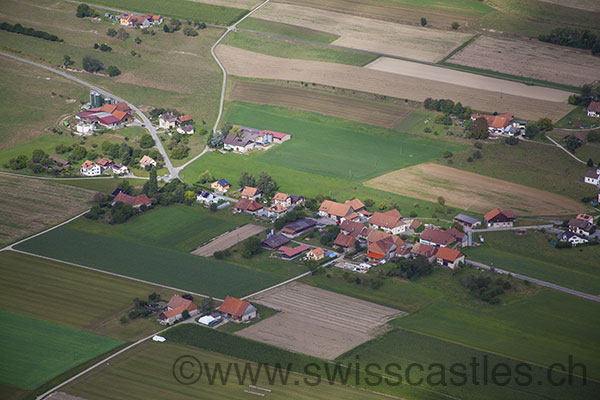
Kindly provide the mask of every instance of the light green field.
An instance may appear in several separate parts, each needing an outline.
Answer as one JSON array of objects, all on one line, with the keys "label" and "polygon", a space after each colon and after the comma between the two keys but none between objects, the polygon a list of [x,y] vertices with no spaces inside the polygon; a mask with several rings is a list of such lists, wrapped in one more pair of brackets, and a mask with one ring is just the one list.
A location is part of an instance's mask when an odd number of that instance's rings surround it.
[{"label": "light green field", "polygon": [[[56,181],[57,183],[89,189],[99,191],[107,194],[112,192],[118,185],[121,181],[120,177],[113,179],[61,179]],[[145,182],[145,180],[139,179],[126,179],[130,184],[132,186],[141,188]]]},{"label": "light green field", "polygon": [[[210,384],[206,374],[202,374],[198,381],[189,385],[182,385],[173,378],[172,367],[177,358],[184,355],[194,357],[212,370],[217,363],[225,369],[229,363],[237,363],[241,371],[246,365],[257,372],[258,365],[254,363],[247,364],[239,359],[183,345],[167,343],[159,344],[150,342],[142,345],[128,353],[111,361],[110,366],[102,366],[97,373],[85,376],[66,387],[65,391],[70,394],[83,397],[90,400],[106,398],[140,400],[152,398],[187,399],[191,398],[214,399],[249,399],[252,395],[244,392],[244,390],[265,393],[265,399],[297,399],[301,400],[324,399],[363,399],[367,400],[386,399],[382,395],[342,385],[331,385],[324,383],[316,387],[305,384],[303,375],[293,373],[288,376],[289,382],[286,386],[277,380],[271,386],[265,373],[261,374],[255,386],[272,389],[269,393],[249,388],[250,381],[248,377],[245,384],[239,384],[233,371],[227,384],[223,386],[217,378],[214,384]],[[298,381],[297,385],[292,382]]]},{"label": "light green field", "polygon": [[19,245],[18,249],[84,265],[148,281],[220,298],[230,295],[238,297],[250,294],[305,272],[307,267],[287,262],[288,268],[268,268],[268,273],[251,265],[224,262],[188,254],[189,250],[212,237],[248,220],[242,216],[232,216],[229,210],[220,211],[215,217],[206,215],[209,211],[198,206],[170,206],[165,208],[147,212],[120,226],[103,224],[82,218]]},{"label": "light green field", "polygon": [[298,39],[327,44],[332,42],[339,38],[339,36],[329,33],[315,30],[308,28],[271,21],[250,17],[238,25],[239,28],[276,35],[289,37]]},{"label": "light green field", "polygon": [[0,379],[2,383],[26,389],[34,389],[54,377],[90,359],[107,352],[122,344],[120,341],[33,318],[17,314],[4,310],[0,310],[0,315],[3,322],[3,328],[0,332],[0,348],[2,352],[2,362],[0,368]]},{"label": "light green field", "polygon": [[513,231],[484,233],[485,244],[464,250],[470,259],[478,261],[504,269],[577,290],[596,295],[600,292],[600,246],[580,246],[570,249],[556,249],[548,242],[552,240],[557,241],[556,236],[535,231],[529,231],[525,236],[517,236]]},{"label": "light green field", "polygon": [[1,252],[0,257],[0,284],[3,289],[0,293],[0,307],[9,310],[16,310],[25,315],[76,329],[80,329],[126,341],[133,341],[157,331],[159,327],[154,318],[130,320],[125,324],[120,324],[119,319],[131,309],[135,298],[145,299],[153,292],[159,293],[167,301],[174,292],[166,289],[79,268],[72,266],[14,252]]},{"label": "light green field", "polygon": [[329,62],[357,66],[363,66],[375,60],[378,56],[356,51],[325,47],[317,45],[303,44],[282,39],[268,37],[246,32],[236,32],[227,36],[222,43],[231,46],[260,53],[278,57]]}]

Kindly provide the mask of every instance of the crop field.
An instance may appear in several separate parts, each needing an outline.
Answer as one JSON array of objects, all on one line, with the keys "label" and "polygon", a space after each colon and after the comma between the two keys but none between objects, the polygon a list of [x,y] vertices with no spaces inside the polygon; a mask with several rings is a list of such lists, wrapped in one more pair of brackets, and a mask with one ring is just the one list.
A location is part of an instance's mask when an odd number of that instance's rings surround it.
[{"label": "crop field", "polygon": [[[122,180],[110,179],[70,179],[67,178],[54,181],[59,184],[73,187],[77,187],[101,192],[108,194],[112,192],[118,185]],[[141,188],[146,181],[142,179],[126,179],[132,187],[136,187]]]},{"label": "crop field", "polygon": [[3,326],[0,332],[0,349],[2,353],[2,362],[0,366],[0,379],[2,383],[25,389],[34,389],[56,376],[90,359],[107,352],[122,344],[120,341],[33,318],[17,314],[4,310],[0,310]]},{"label": "crop field", "polygon": [[[535,79],[576,86],[580,86],[600,79],[600,59],[591,55],[586,51],[545,43],[540,41],[510,40],[481,36],[446,61],[451,63]],[[507,57],[507,54],[518,54],[518,57]]]},{"label": "crop field", "polygon": [[327,44],[332,42],[341,36],[321,31],[307,28],[295,25],[276,22],[250,17],[249,17],[237,26],[241,29],[265,33],[280,36],[284,36],[309,41]]},{"label": "crop field", "polygon": [[[358,49],[433,62],[438,61],[468,39],[470,35],[454,31],[445,31],[400,24],[379,20],[307,7],[295,4],[270,3],[252,15],[254,17],[275,22],[301,26],[316,30],[322,31],[341,36],[332,44]],[[391,3],[386,2],[386,6]]]},{"label": "crop field", "polygon": [[[224,221],[203,217],[202,213],[189,207],[183,210],[158,212],[158,210],[141,215],[121,226],[107,225],[81,218],[57,229],[20,244],[17,249],[132,277],[189,291],[221,298],[230,295],[240,297],[254,292],[304,272],[305,268],[297,265],[290,270],[268,273],[252,268],[195,256],[187,252],[215,235],[223,232],[233,225],[224,217]],[[190,221],[177,225],[174,221],[184,221],[187,217]]]},{"label": "crop field", "polygon": [[158,327],[154,319],[138,319],[129,321],[124,325],[118,321],[133,305],[133,298],[145,299],[153,292],[160,294],[164,299],[169,299],[173,291],[72,266],[14,252],[1,252],[0,257],[0,283],[3,289],[0,293],[0,309],[16,310],[25,315],[72,328],[84,330],[125,341],[132,341],[156,331]]},{"label": "crop field", "polygon": [[247,224],[232,231],[223,234],[214,238],[214,239],[192,251],[192,254],[207,257],[213,256],[214,253],[218,251],[223,251],[248,238],[254,236],[262,232],[267,228],[260,226],[251,224]]},{"label": "crop field", "polygon": [[226,37],[222,43],[226,45],[278,57],[297,59],[312,60],[322,61],[357,66],[363,66],[375,60],[378,56],[362,52],[300,43],[284,39],[268,37],[252,33],[244,32],[234,32]]},{"label": "crop field", "polygon": [[[217,28],[209,28],[199,31],[198,37],[187,37],[181,31],[168,34],[157,28],[155,35],[142,35],[138,30],[127,30],[131,37],[124,41],[109,37],[104,33],[110,28],[120,28],[114,23],[106,21],[94,22],[89,19],[79,19],[75,17],[76,4],[57,0],[40,6],[39,0],[14,1],[8,0],[3,5],[3,20],[12,23],[16,22],[53,33],[64,39],[64,43],[52,42],[2,31],[0,35],[5,51],[52,66],[62,66],[64,55],[69,55],[74,62],[73,68],[81,70],[83,56],[93,55],[106,65],[116,65],[122,74],[111,79],[105,75],[94,75],[82,72],[70,72],[75,76],[101,87],[139,106],[175,108],[181,112],[191,114],[199,127],[203,122],[210,127],[216,116],[221,76],[219,68],[210,55],[210,48],[224,30]],[[102,52],[93,49],[93,43],[106,43],[114,49],[110,52]],[[195,148],[202,144],[201,135],[193,135],[190,141],[190,147]],[[18,80],[8,82],[8,87],[12,92],[22,86]],[[142,41],[139,45],[133,41],[137,35]],[[29,104],[24,110],[36,112]],[[61,113],[57,112],[53,118],[58,119]],[[135,51],[135,57],[130,54]],[[56,93],[62,94],[58,89]]]},{"label": "crop field", "polygon": [[269,389],[269,393],[263,390],[250,388],[250,377],[242,385],[232,370],[228,383],[223,385],[217,376],[212,385],[207,374],[203,374],[198,381],[190,385],[182,385],[173,378],[172,366],[178,357],[185,355],[195,357],[212,372],[217,364],[225,368],[230,363],[239,363],[240,370],[247,366],[254,371],[258,370],[258,364],[241,361],[237,358],[178,344],[165,343],[159,344],[150,342],[142,344],[137,348],[112,360],[109,366],[100,367],[96,373],[89,374],[68,385],[64,391],[89,400],[110,398],[117,399],[145,400],[151,398],[187,399],[200,397],[204,399],[248,399],[253,395],[243,392],[247,390],[264,394],[264,399],[288,399],[292,398],[301,400],[324,399],[338,399],[365,400],[386,399],[383,395],[346,386],[324,384],[317,386],[306,385],[303,375],[295,373],[288,374],[289,384],[283,384],[277,378],[270,384],[266,373],[261,373],[254,386]]},{"label": "crop field", "polygon": [[260,4],[260,0],[188,0],[194,2],[210,4],[220,6],[230,7],[233,8],[252,9]]},{"label": "crop field", "polygon": [[286,107],[327,115],[371,125],[394,129],[416,110],[410,107],[396,104],[373,101],[347,96],[336,95],[314,90],[296,88],[275,84],[249,81],[235,80],[232,88],[228,96],[229,100],[237,100],[273,106]]},{"label": "crop field", "polygon": [[[0,85],[3,89],[3,94],[0,99],[0,118],[3,122],[0,128],[0,150],[5,150],[30,141],[45,134],[44,129],[48,127],[55,126],[62,115],[72,113],[78,109],[80,100],[85,99],[88,93],[84,88],[59,76],[41,69],[2,57],[0,57]],[[32,99],[37,99],[33,103]]]},{"label": "crop field", "polygon": [[28,235],[35,233],[88,209],[94,193],[88,190],[62,185],[50,181],[0,174],[0,187],[3,194],[0,200],[0,245],[8,244]]},{"label": "crop field", "polygon": [[444,197],[447,204],[466,210],[484,213],[500,205],[512,209],[519,215],[571,215],[581,210],[581,203],[563,196],[481,175],[437,164],[427,163],[402,169],[380,176],[365,183],[366,185],[412,197],[433,201],[440,196]]},{"label": "crop field", "polygon": [[[293,351],[327,359],[331,359],[380,334],[387,329],[385,325],[391,318],[407,314],[397,310],[299,283],[294,282],[251,298],[252,300],[283,311],[274,316],[242,330],[236,333],[241,336]],[[362,315],[358,320],[356,315]]]},{"label": "crop field", "polygon": [[538,232],[529,232],[523,236],[517,236],[512,232],[490,232],[483,234],[486,243],[480,247],[466,249],[465,253],[472,259],[504,269],[596,295],[600,295],[600,279],[597,275],[600,271],[600,246],[581,246],[571,249],[556,249],[549,243],[550,239],[557,240],[555,236]]},{"label": "crop field", "polygon": [[484,143],[481,152],[483,157],[472,162],[466,161],[477,150],[473,148],[456,153],[453,157],[452,167],[537,189],[561,195],[568,198],[579,201],[582,197],[595,195],[594,186],[583,184],[583,177],[587,169],[585,165],[578,163],[561,150],[554,146],[524,141],[516,146],[505,146],[502,140],[497,143]]},{"label": "crop field", "polygon": [[[566,103],[568,93],[564,92],[564,102],[542,100],[505,93],[500,96],[495,92],[406,75],[351,66],[317,61],[295,60],[270,56],[224,45],[216,48],[217,54],[224,64],[228,73],[241,77],[298,81],[351,89],[405,99],[422,101],[431,96],[438,98],[449,98],[479,110],[487,111],[510,112],[522,119],[536,119],[547,116],[556,121],[575,107]],[[440,71],[446,74],[446,69]],[[543,88],[552,91],[555,89]]]},{"label": "crop field", "polygon": [[556,4],[570,7],[582,10],[600,12],[600,4],[594,0],[539,0],[545,3]]},{"label": "crop field", "polygon": [[[127,11],[132,11],[142,13],[153,13],[168,17],[178,18],[186,20],[197,20],[209,24],[226,25],[230,25],[245,15],[248,11],[238,8],[212,4],[207,4],[211,1],[201,2],[185,0],[171,0],[168,4],[162,1],[156,0],[128,0],[126,4],[118,0],[93,0],[89,3],[120,9],[125,7]],[[229,2],[232,7],[234,2]],[[248,8],[247,4],[244,8]]]}]

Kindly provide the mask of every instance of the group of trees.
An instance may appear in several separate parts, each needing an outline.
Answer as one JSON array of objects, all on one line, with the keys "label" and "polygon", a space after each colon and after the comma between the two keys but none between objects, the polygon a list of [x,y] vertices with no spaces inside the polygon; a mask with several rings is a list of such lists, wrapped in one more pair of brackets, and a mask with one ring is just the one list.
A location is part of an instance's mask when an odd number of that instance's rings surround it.
[{"label": "group of trees", "polygon": [[395,263],[392,264],[387,271],[387,276],[396,276],[405,279],[411,279],[427,275],[433,274],[434,267],[424,256],[417,256],[416,258],[411,260],[402,258]]},{"label": "group of trees", "polygon": [[95,48],[93,49],[99,49],[99,50],[104,52],[108,52],[112,51],[112,47],[105,43],[101,44],[95,43],[93,47]]},{"label": "group of trees", "polygon": [[64,40],[53,34],[48,33],[44,31],[36,30],[32,28],[25,28],[19,23],[12,25],[3,21],[0,25],[0,29],[6,31],[33,37],[40,38],[45,40],[52,41],[62,42]]},{"label": "group of trees", "polygon": [[120,30],[115,30],[114,28],[110,28],[106,31],[107,36],[116,38],[122,41],[126,41],[129,37],[131,35],[123,28],[118,29]]},{"label": "group of trees", "polygon": [[[465,107],[459,102],[455,103],[451,100],[447,99],[437,99],[427,98],[424,102],[424,108],[434,111],[438,111],[444,113],[446,117],[453,115],[460,119],[466,119],[470,118],[472,111],[470,107]],[[451,125],[451,121],[449,117],[444,124],[447,125]]]},{"label": "group of trees", "polygon": [[[369,276],[367,275],[359,276],[356,274],[352,274],[345,270],[341,277],[347,282],[354,283],[358,285],[365,286],[369,287],[375,290],[379,289],[384,286],[384,281],[382,278],[375,276]],[[329,278],[332,276],[328,273],[327,276]]]},{"label": "group of trees", "polygon": [[[82,65],[85,71],[92,73],[97,73],[106,70],[106,72],[110,77],[119,76],[121,72],[116,66],[112,65],[107,68],[100,60],[90,55],[83,56]],[[103,44],[103,45],[98,46],[101,50],[103,46],[107,46],[104,48],[108,48],[111,50],[102,50],[107,51],[113,50],[109,46]]]},{"label": "group of trees", "polygon": [[248,186],[252,187],[256,187],[262,192],[264,196],[268,197],[272,197],[276,192],[279,188],[279,186],[271,176],[265,171],[260,173],[258,179],[257,179],[252,175],[245,171],[241,175],[239,182],[239,186],[242,187]]},{"label": "group of trees", "polygon": [[241,255],[245,258],[249,258],[256,254],[260,253],[261,249],[261,239],[257,236],[252,236],[244,241],[242,247]]},{"label": "group of trees", "polygon": [[600,54],[600,38],[593,32],[588,29],[565,27],[556,27],[547,35],[539,35],[539,40],[564,46],[591,50],[593,55],[597,55]]},{"label": "group of trees", "polygon": [[511,283],[507,280],[499,277],[494,279],[490,276],[475,276],[471,274],[459,279],[462,286],[468,289],[473,296],[481,300],[492,304],[496,304],[500,303],[499,296],[505,293],[505,291],[510,290],[512,287]]},{"label": "group of trees", "polygon": [[22,154],[8,160],[8,162],[3,165],[4,168],[8,168],[14,170],[19,170],[28,168],[35,173],[41,173],[45,171],[57,173],[60,172],[52,167],[55,167],[55,162],[48,157],[50,156],[40,149],[34,149],[31,158],[24,154]]},{"label": "group of trees", "polygon": [[333,244],[340,231],[340,227],[337,225],[330,225],[326,227],[324,232],[322,232],[319,240],[322,245],[325,246],[331,247]]},{"label": "group of trees", "polygon": [[592,101],[593,95],[593,86],[590,84],[584,84],[581,89],[580,94],[570,95],[568,99],[569,104],[580,105],[585,107],[589,106],[590,102]]},{"label": "group of trees", "polygon": [[182,159],[188,156],[190,149],[187,145],[189,139],[187,135],[182,135],[178,133],[174,133],[171,137],[170,141],[166,147],[171,151],[171,158],[176,159]]},{"label": "group of trees", "polygon": [[98,16],[98,15],[95,10],[90,7],[86,4],[79,4],[76,11],[76,17],[78,18],[93,17]]}]

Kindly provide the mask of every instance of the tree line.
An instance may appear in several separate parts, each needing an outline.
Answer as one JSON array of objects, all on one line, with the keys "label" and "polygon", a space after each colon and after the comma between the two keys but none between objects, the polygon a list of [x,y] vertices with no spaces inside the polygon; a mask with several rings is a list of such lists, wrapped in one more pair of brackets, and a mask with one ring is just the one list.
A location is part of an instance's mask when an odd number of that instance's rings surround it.
[{"label": "tree line", "polygon": [[597,35],[588,29],[565,27],[556,27],[547,35],[539,35],[539,40],[550,43],[564,46],[591,50],[593,55],[597,55],[600,54],[600,40]]},{"label": "tree line", "polygon": [[12,25],[6,22],[2,22],[0,25],[0,29],[6,31],[33,37],[39,38],[50,41],[63,42],[63,40],[57,36],[44,31],[37,30],[32,28],[26,28],[19,23]]}]

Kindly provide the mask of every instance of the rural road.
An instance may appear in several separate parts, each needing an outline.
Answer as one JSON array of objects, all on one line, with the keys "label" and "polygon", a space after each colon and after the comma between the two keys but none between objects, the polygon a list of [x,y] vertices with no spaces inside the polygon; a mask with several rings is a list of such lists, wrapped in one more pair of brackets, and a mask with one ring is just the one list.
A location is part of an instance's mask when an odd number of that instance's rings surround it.
[{"label": "rural road", "polygon": [[486,264],[481,263],[469,260],[465,260],[466,264],[472,265],[476,267],[481,268],[488,270],[493,271],[499,274],[511,275],[517,278],[527,281],[559,291],[565,293],[579,297],[597,302],[600,302],[600,297],[593,295],[581,292],[567,288],[551,283],[509,271],[490,266]]},{"label": "rural road", "polygon": [[166,152],[154,127],[149,119],[134,105],[108,92],[81,79],[77,78],[57,69],[46,66],[38,63],[14,56],[4,52],[0,52],[0,55],[37,67],[41,68],[87,87],[100,93],[106,96],[111,97],[120,102],[125,102],[138,116],[142,121],[146,128],[153,138],[157,147],[163,158],[166,166],[169,172],[168,180],[178,177],[178,171],[173,166]]},{"label": "rural road", "polygon": [[565,152],[574,159],[579,162],[583,164],[587,164],[586,163],[578,158],[557,142],[548,136],[546,135],[545,137],[554,144]]},{"label": "rural road", "polygon": [[494,228],[480,229],[476,229],[470,230],[470,232],[477,233],[485,232],[502,231],[521,230],[526,229],[524,230],[531,229],[549,229],[554,227],[554,225],[552,224],[549,224],[545,225],[540,225],[524,226],[504,227]]}]

